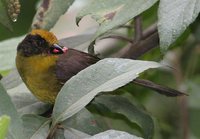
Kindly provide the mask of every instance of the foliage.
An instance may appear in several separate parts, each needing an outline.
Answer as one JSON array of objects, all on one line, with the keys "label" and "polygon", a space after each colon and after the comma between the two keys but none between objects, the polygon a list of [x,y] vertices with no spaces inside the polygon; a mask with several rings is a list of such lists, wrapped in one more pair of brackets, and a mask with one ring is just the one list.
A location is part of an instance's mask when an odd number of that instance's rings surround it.
[{"label": "foliage", "polygon": [[7,132],[10,121],[10,118],[7,116],[4,115],[0,117],[0,138],[2,139],[6,137]]},{"label": "foliage", "polygon": [[[30,28],[32,29],[37,28],[49,30],[53,28],[61,16],[68,11],[71,5],[79,0],[44,0],[32,1],[20,0],[21,10],[16,23],[12,23],[8,5],[14,5],[11,0],[7,1],[1,0],[0,3],[0,72],[3,76],[0,82],[0,138],[15,139],[51,139],[66,138],[75,139],[79,138],[94,139],[106,138],[113,139],[121,138],[134,139],[163,139],[200,138],[198,130],[200,126],[198,116],[200,114],[199,95],[199,60],[200,26],[199,22],[200,4],[198,0],[129,0],[81,0],[85,5],[76,16],[76,20],[75,24],[82,26],[81,21],[86,15],[90,15],[99,25],[95,33],[85,33],[59,40],[59,44],[83,51],[87,48],[91,54],[100,55],[103,59],[91,66],[81,71],[65,83],[58,95],[54,106],[38,101],[30,92],[23,83],[15,67],[16,46],[24,37]],[[166,94],[165,89],[174,92],[173,89],[166,89],[169,86],[190,94],[190,96],[181,96],[180,99],[163,97],[165,96],[152,93],[148,88],[136,86],[133,80],[137,80],[139,76],[164,85],[161,91],[162,85],[157,85],[155,90],[162,94]],[[113,45],[110,50],[106,49],[97,53],[95,43],[99,44],[104,38],[111,42],[114,38],[117,46]],[[49,115],[44,114],[53,107],[53,112]],[[151,68],[159,68],[147,72],[146,70]]]}]

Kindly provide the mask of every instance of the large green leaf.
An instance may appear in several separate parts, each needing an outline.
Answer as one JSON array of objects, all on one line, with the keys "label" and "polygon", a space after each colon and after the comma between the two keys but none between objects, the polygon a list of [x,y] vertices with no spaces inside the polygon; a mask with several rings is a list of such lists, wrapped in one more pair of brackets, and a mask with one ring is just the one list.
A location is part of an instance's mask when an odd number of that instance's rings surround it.
[{"label": "large green leaf", "polygon": [[24,115],[22,118],[23,122],[25,129],[24,127],[24,132],[23,134],[25,135],[26,139],[46,139],[46,138],[48,135],[49,128],[50,122],[51,121],[47,118],[41,117],[36,115],[32,115],[30,114],[28,115]]},{"label": "large green leaf", "polygon": [[99,29],[97,31],[95,36],[93,37],[95,38],[101,35],[110,30],[126,23],[133,18],[149,8],[157,2],[157,0],[95,0],[82,9],[82,10],[78,15],[76,19],[77,20],[77,24],[85,15],[91,14],[92,18],[96,20],[100,25]]},{"label": "large green leaf", "polygon": [[160,39],[160,46],[163,51],[164,51],[180,36],[191,23],[195,20],[198,15],[200,11],[200,1],[198,0],[160,0],[159,10],[158,15],[158,28]]},{"label": "large green leaf", "polygon": [[63,126],[67,128],[68,127],[70,127],[86,133],[90,135],[93,135],[103,131],[102,127],[101,129],[99,122],[98,124],[98,119],[95,118],[93,114],[89,112],[86,108],[83,108],[82,110],[73,116],[61,123],[62,125]]},{"label": "large green leaf", "polygon": [[81,71],[76,75],[71,78],[64,86],[61,90],[56,99],[55,105],[54,107],[52,116],[53,120],[53,125],[66,119],[72,116],[82,109],[83,108],[100,92],[112,91],[128,83],[139,76],[140,73],[150,68],[156,68],[161,66],[159,63],[148,61],[132,60],[128,59],[112,58],[109,58],[101,60],[100,61],[93,65]]},{"label": "large green leaf", "polygon": [[10,117],[9,117],[5,115],[4,115],[0,117],[0,139],[4,139],[6,136],[8,129],[8,127],[10,123]]},{"label": "large green leaf", "polygon": [[64,135],[65,139],[84,139],[88,137],[89,137],[91,136],[85,133],[72,128],[67,128],[66,130],[65,128]]},{"label": "large green leaf", "polygon": [[0,97],[1,95],[0,100],[0,116],[3,115],[8,115],[11,119],[11,123],[9,129],[8,135],[8,139],[24,139],[22,132],[23,132],[23,127],[21,119],[20,119],[16,109],[15,108],[12,102],[11,101],[11,100],[7,93],[1,84],[0,85]]},{"label": "large green leaf", "polygon": [[22,82],[22,80],[16,68],[14,68],[14,69],[10,71],[10,72],[7,76],[3,77],[4,78],[0,81],[2,84],[6,89],[10,89],[15,87],[21,84]]},{"label": "large green leaf", "polygon": [[5,4],[5,0],[0,0],[0,23],[2,24],[9,29],[12,30],[12,26],[8,15],[7,12],[6,5]]},{"label": "large green leaf", "polygon": [[[119,96],[107,95],[103,95],[95,98],[94,104],[101,104],[100,106],[102,105],[107,108],[110,112],[121,114],[125,116],[132,122],[137,124],[142,130],[146,139],[151,139],[153,134],[154,126],[152,118],[148,115],[139,109],[131,103],[125,98]],[[99,105],[95,105],[97,106]],[[102,112],[103,114],[103,111]]]},{"label": "large green leaf", "polygon": [[51,106],[52,105],[46,104],[40,101],[34,96],[31,93],[27,88],[24,83],[20,85],[14,88],[8,90],[8,93],[11,98],[11,99],[17,110],[20,114],[20,115],[29,114],[42,114],[48,110]]},{"label": "large green leaf", "polygon": [[43,0],[40,4],[39,9],[38,9],[33,21],[32,26],[32,28],[39,28],[49,30],[53,27],[58,20],[60,16],[64,14],[68,9],[70,6],[74,1],[75,0]]},{"label": "large green leaf", "polygon": [[83,139],[143,139],[143,138],[135,136],[136,135],[132,135],[128,133],[121,131],[113,130],[109,130],[98,134],[91,137],[85,138]]}]

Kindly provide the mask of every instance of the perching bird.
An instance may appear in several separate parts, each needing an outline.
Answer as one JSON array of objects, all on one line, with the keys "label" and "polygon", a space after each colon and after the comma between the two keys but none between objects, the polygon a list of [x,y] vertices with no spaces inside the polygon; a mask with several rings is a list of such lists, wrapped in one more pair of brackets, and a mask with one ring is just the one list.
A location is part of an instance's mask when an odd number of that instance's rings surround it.
[{"label": "perching bird", "polygon": [[[58,93],[66,81],[70,79],[71,77],[75,75],[80,71],[93,64],[100,60],[100,59],[92,55],[77,50],[64,47],[59,45],[57,39],[53,33],[43,30],[32,30],[18,46],[17,48],[16,65],[19,73],[22,79],[26,85],[35,96],[40,100],[44,102],[53,104]],[[183,94],[178,91],[157,85],[151,82],[146,82],[143,80],[136,79],[134,82],[140,85],[148,87],[166,95],[171,96],[176,96]]]}]

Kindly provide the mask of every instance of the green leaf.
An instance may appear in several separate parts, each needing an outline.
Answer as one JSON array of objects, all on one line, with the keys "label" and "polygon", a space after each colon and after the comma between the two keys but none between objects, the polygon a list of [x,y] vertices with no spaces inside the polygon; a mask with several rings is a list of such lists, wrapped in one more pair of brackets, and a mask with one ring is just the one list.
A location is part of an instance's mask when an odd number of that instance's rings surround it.
[{"label": "green leaf", "polygon": [[13,30],[9,17],[7,13],[6,5],[4,0],[0,0],[0,23],[6,27],[10,30]]},{"label": "green leaf", "polygon": [[0,85],[0,97],[1,95],[0,100],[0,116],[3,115],[8,115],[11,119],[11,123],[9,129],[8,136],[6,136],[10,139],[24,139],[22,132],[23,132],[23,128],[21,119],[20,119],[16,109],[15,108],[12,102],[11,101],[11,100],[7,93],[1,84]]},{"label": "green leaf", "polygon": [[[152,118],[148,115],[139,109],[131,103],[125,98],[119,96],[109,95],[102,95],[97,97],[96,97],[94,102],[92,103],[99,104],[100,104],[107,108],[110,112],[115,113],[117,113],[125,116],[132,122],[137,124],[142,130],[146,139],[151,139],[153,135],[154,126]],[[97,107],[99,106],[97,105],[96,105]]]},{"label": "green leaf", "polygon": [[14,88],[8,90],[8,93],[12,100],[12,101],[20,115],[29,114],[42,114],[48,110],[51,106],[52,105],[46,104],[44,103],[35,98],[27,88],[24,83]]},{"label": "green leaf", "polygon": [[135,136],[136,135],[132,135],[126,132],[114,130],[108,130],[104,132],[103,132],[88,138],[83,138],[86,139],[143,139],[143,138]]},{"label": "green leaf", "polygon": [[97,0],[93,1],[89,4],[80,12],[76,18],[77,25],[83,17],[89,14],[91,14],[92,18],[96,20],[100,25],[99,29],[97,31],[95,37],[94,35],[94,39],[110,30],[115,28],[121,25],[125,24],[136,16],[140,14],[152,6],[158,1],[156,0],[111,0]]},{"label": "green leaf", "polygon": [[189,106],[191,108],[200,109],[199,101],[200,99],[200,95],[199,91],[200,87],[199,85],[199,81],[194,81],[188,80],[190,81],[187,81],[186,85],[188,89],[188,93],[189,91],[191,95],[190,96],[189,98],[188,96]]},{"label": "green leaf", "polygon": [[30,115],[25,115],[22,117],[24,128],[25,126],[24,131],[23,135],[24,134],[26,138],[27,139],[45,139],[47,138],[49,129],[50,121],[48,118],[41,117],[36,115],[34,115],[28,114]]},{"label": "green leaf", "polygon": [[5,115],[4,115],[0,117],[0,139],[4,139],[6,136],[8,129],[8,127],[10,123],[10,117],[9,117]]},{"label": "green leaf", "polygon": [[189,119],[189,126],[190,130],[192,133],[194,135],[199,138],[200,138],[200,131],[199,133],[200,122],[198,121],[200,114],[200,109],[194,108],[190,108],[189,111],[190,116]]},{"label": "green leaf", "polygon": [[64,135],[66,139],[83,139],[84,137],[84,139],[88,137],[89,137],[91,136],[85,133],[72,128],[68,128],[64,131]]},{"label": "green leaf", "polygon": [[90,135],[93,135],[103,131],[103,130],[100,126],[100,124],[99,124],[97,119],[95,118],[93,114],[89,112],[86,108],[83,108],[82,110],[73,116],[61,123],[63,127],[67,128],[68,127],[74,128],[75,129],[86,133]]},{"label": "green leaf", "polygon": [[49,30],[55,25],[61,15],[62,15],[67,11],[70,6],[74,1],[75,0],[43,0],[40,5],[35,16],[32,24],[32,28],[37,28]]},{"label": "green leaf", "polygon": [[160,46],[162,51],[166,51],[169,46],[182,34],[191,23],[195,20],[198,15],[200,11],[200,1],[198,0],[160,0],[160,2],[158,14],[158,30],[160,38]]},{"label": "green leaf", "polygon": [[71,78],[64,86],[59,93],[56,99],[55,105],[54,107],[52,116],[53,120],[53,125],[54,125],[59,122],[61,122],[72,116],[78,112],[83,108],[100,92],[105,92],[112,91],[128,83],[138,77],[140,73],[150,68],[157,68],[161,66],[161,64],[155,62],[125,59],[115,58],[109,58],[101,60],[100,61],[93,65],[81,71],[76,75]]},{"label": "green leaf", "polygon": [[22,82],[22,80],[16,68],[14,68],[14,69],[10,71],[11,72],[0,81],[5,88],[6,89],[10,89],[15,87],[21,84]]},{"label": "green leaf", "polygon": [[53,139],[66,139],[64,133],[64,129],[57,129],[55,132],[54,137],[53,135]]},{"label": "green leaf", "polygon": [[1,60],[0,65],[0,70],[6,70],[11,69],[15,67],[15,63],[16,51],[17,46],[19,42],[21,42],[24,37],[24,36],[20,37],[10,39],[0,42],[0,62]]}]

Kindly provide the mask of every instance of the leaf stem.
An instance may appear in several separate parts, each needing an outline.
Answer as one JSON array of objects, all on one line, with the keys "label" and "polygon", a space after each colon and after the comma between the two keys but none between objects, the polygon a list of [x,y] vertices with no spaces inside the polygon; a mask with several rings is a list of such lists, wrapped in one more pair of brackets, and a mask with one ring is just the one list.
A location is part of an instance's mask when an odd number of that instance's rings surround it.
[{"label": "leaf stem", "polygon": [[59,126],[60,128],[59,124],[54,125],[52,128],[51,128],[47,137],[47,139],[53,139],[53,135],[54,136],[56,131],[58,128]]}]

